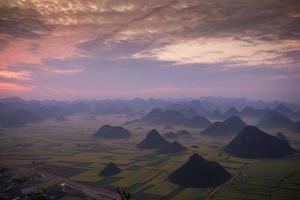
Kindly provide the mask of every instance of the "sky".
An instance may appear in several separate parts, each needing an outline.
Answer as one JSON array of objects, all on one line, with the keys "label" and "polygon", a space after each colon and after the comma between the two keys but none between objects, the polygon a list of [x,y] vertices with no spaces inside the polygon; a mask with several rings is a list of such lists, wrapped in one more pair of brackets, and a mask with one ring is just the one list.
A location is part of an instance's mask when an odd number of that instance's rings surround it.
[{"label": "sky", "polygon": [[245,97],[251,99],[274,100],[282,100],[300,103],[300,0],[154,0],[0,0],[0,97],[17,96],[29,99],[56,99],[60,100],[149,97],[162,98],[193,98],[205,96]]}]

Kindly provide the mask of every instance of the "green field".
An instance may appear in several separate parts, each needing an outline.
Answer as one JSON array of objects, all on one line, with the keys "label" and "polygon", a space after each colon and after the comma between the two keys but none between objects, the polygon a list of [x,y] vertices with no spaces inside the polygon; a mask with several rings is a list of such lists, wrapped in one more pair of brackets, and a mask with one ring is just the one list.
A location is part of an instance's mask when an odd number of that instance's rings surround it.
[{"label": "green field", "polygon": [[[126,140],[112,140],[94,139],[90,136],[103,124],[112,124],[119,125],[128,120],[121,116],[99,117],[95,120],[85,120],[78,116],[74,116],[69,121],[61,122],[46,121],[41,123],[33,124],[21,129],[2,129],[0,152],[0,162],[2,166],[12,167],[29,164],[33,161],[38,162],[47,161],[47,164],[54,167],[58,175],[95,187],[102,187],[110,189],[120,187],[132,192],[135,200],[200,200],[208,193],[210,189],[183,188],[168,181],[168,175],[186,161],[192,153],[196,152],[208,159],[216,161],[233,173],[242,169],[242,174],[216,192],[211,199],[228,199],[232,200],[245,199],[300,200],[300,155],[292,155],[284,159],[270,160],[256,160],[242,159],[230,156],[222,151],[223,146],[230,141],[230,138],[211,138],[198,135],[199,129],[187,129],[193,133],[193,139],[180,139],[181,143],[189,147],[188,152],[174,156],[163,155],[151,150],[140,150],[134,147],[138,142],[142,140],[148,131],[155,127],[161,134],[169,131],[163,126],[156,126],[141,124],[126,126],[133,134],[131,138]],[[121,173],[112,177],[100,177],[99,174],[105,165],[112,161],[122,169]],[[300,136],[283,130],[289,139],[293,147],[300,150]],[[172,131],[184,129],[185,127],[173,126]],[[278,130],[267,130],[267,132],[274,134]],[[193,144],[199,148],[190,148]],[[64,199],[76,199],[74,196]],[[136,128],[143,127],[143,129]]]}]

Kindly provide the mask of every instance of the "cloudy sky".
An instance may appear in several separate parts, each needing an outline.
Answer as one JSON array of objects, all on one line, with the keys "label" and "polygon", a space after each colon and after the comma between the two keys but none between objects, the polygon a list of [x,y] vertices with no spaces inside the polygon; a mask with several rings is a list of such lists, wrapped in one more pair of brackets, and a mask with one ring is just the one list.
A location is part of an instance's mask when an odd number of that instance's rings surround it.
[{"label": "cloudy sky", "polygon": [[18,96],[30,99],[100,99],[104,98],[161,97],[166,98],[212,96],[243,97],[254,99],[300,101],[300,0],[158,0],[0,0],[0,96]]}]

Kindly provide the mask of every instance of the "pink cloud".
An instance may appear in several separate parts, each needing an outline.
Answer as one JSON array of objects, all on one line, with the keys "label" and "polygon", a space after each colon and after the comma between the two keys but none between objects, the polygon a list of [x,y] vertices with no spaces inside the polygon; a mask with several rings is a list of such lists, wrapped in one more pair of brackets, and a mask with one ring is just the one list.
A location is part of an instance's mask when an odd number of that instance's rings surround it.
[{"label": "pink cloud", "polygon": [[[63,37],[52,37],[54,36],[40,39],[19,39],[15,41],[10,43],[6,48],[1,51],[0,56],[0,68],[9,68],[10,66],[14,66],[20,64],[43,65],[43,59],[55,58],[62,59],[78,55],[78,51],[74,44],[75,43],[70,42],[70,38],[65,40]],[[37,45],[38,47],[36,51],[30,51],[30,49],[33,45]],[[42,67],[47,68],[47,65]]]},{"label": "pink cloud", "polygon": [[4,82],[0,82],[0,91],[3,92],[11,92],[15,93],[24,92],[28,92],[32,90],[32,88],[27,86],[19,85],[21,84],[12,83]]}]

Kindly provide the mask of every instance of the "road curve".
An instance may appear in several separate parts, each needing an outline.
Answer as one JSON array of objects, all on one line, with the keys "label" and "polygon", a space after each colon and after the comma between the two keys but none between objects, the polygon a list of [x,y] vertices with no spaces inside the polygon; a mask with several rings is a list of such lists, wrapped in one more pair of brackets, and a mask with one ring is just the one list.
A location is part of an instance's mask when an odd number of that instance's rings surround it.
[{"label": "road curve", "polygon": [[47,178],[60,183],[64,183],[66,187],[67,187],[80,191],[86,195],[93,198],[97,200],[121,200],[119,194],[109,191],[109,190],[94,188],[81,184],[77,182],[72,181],[68,179],[55,175],[48,172],[36,169],[34,169],[34,171],[46,177]]},{"label": "road curve", "polygon": [[203,199],[205,200],[209,200],[213,195],[214,193],[226,185],[230,183],[237,177],[242,175],[242,170],[243,169],[247,166],[247,164],[245,164],[241,169],[237,171],[233,177],[227,182],[223,184],[218,186],[219,187],[212,188],[206,195]]}]

